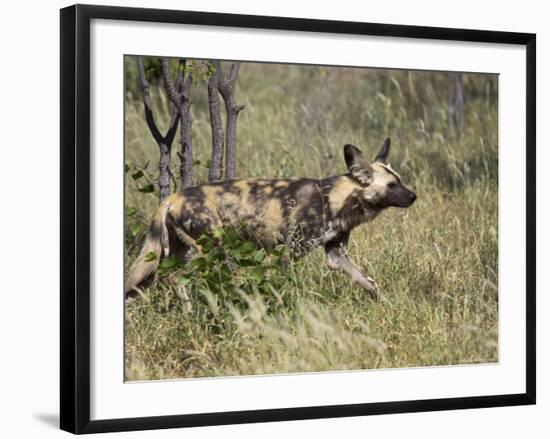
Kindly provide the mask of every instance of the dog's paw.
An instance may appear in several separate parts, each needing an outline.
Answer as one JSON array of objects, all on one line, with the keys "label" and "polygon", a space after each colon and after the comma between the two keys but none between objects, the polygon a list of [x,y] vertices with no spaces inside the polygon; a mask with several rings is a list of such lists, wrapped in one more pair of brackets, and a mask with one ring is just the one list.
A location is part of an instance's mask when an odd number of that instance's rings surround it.
[{"label": "dog's paw", "polygon": [[367,275],[366,279],[368,283],[369,287],[367,288],[373,299],[378,301],[380,298],[380,290],[378,285],[375,280],[371,277]]},{"label": "dog's paw", "polygon": [[373,290],[378,290],[378,285],[372,277],[368,276],[366,278],[367,282],[371,285]]}]

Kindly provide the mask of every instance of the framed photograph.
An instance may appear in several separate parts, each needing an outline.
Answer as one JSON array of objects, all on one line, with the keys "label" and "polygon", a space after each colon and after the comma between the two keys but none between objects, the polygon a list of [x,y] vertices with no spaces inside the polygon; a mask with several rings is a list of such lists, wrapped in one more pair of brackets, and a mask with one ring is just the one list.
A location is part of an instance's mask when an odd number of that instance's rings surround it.
[{"label": "framed photograph", "polygon": [[76,5],[61,10],[61,428],[74,433],[86,433],[535,404],[535,40],[534,34],[195,12]]}]

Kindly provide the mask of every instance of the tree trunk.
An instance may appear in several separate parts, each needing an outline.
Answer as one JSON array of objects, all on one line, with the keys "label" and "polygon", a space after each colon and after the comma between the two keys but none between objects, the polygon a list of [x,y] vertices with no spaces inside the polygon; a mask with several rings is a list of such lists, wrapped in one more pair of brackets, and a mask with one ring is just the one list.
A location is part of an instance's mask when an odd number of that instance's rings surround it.
[{"label": "tree trunk", "polygon": [[226,135],[226,179],[232,179],[236,177],[236,149],[237,119],[239,112],[245,107],[241,105],[237,105],[232,94],[231,94],[226,101],[227,122]]},{"label": "tree trunk", "polygon": [[223,146],[223,137],[222,122],[220,113],[219,90],[219,81],[220,73],[216,67],[214,72],[208,83],[208,102],[212,135],[212,150],[211,161],[208,174],[208,180],[211,182],[221,180],[222,176]]},{"label": "tree trunk", "polygon": [[226,148],[226,179],[232,179],[236,177],[236,144],[237,118],[240,111],[244,109],[244,105],[238,105],[235,100],[234,95],[234,88],[240,67],[240,63],[233,63],[228,77],[224,76],[222,71],[220,62],[216,62],[215,66],[220,75],[219,80],[219,89],[225,103],[227,117],[226,132],[226,140],[225,144]]},{"label": "tree trunk", "polygon": [[180,131],[180,141],[181,149],[177,156],[180,158],[180,169],[181,189],[188,187],[193,185],[192,170],[193,155],[192,142],[192,120],[189,103],[188,101],[182,105],[181,114]]},{"label": "tree trunk", "polygon": [[165,198],[169,196],[171,191],[170,188],[170,147],[163,143],[159,144],[160,155],[159,166],[159,179],[160,199],[161,203]]}]

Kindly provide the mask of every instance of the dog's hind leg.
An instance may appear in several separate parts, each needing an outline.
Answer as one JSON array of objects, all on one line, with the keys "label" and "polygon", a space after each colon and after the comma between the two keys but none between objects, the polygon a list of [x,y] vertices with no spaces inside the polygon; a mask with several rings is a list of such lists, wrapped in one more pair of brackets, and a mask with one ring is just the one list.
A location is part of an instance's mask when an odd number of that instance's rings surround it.
[{"label": "dog's hind leg", "polygon": [[[180,250],[174,253],[179,253],[180,258],[183,254],[187,255],[190,251],[193,253],[202,253],[202,249],[200,245],[188,234],[184,228],[179,226],[173,218],[169,218],[168,221],[169,226],[173,232],[170,243]],[[184,249],[182,254],[182,248]]]},{"label": "dog's hind leg", "polygon": [[379,294],[377,285],[371,277],[365,275],[361,271],[353,262],[349,257],[347,251],[347,247],[349,239],[349,232],[345,232],[325,244],[325,250],[327,257],[327,264],[330,269],[341,270],[349,276],[353,281],[357,283],[363,288],[368,291],[371,296],[376,300],[379,298]]}]

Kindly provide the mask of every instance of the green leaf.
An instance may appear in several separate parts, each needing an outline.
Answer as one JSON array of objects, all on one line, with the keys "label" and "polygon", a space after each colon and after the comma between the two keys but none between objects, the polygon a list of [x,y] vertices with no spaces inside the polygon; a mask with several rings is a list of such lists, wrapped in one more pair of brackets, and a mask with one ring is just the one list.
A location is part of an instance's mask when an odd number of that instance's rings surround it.
[{"label": "green leaf", "polygon": [[150,193],[154,192],[155,189],[153,184],[149,184],[143,187],[139,188],[138,187],[138,191],[142,193]]},{"label": "green leaf", "polygon": [[264,260],[266,255],[264,251],[262,250],[258,250],[254,252],[253,257],[255,261],[260,263]]},{"label": "green leaf", "polygon": [[222,264],[220,267],[219,271],[223,282],[229,282],[232,278],[232,273],[230,269],[226,264]]},{"label": "green leaf", "polygon": [[126,215],[129,217],[134,215],[139,211],[136,208],[130,207],[126,209]]},{"label": "green leaf", "polygon": [[130,230],[133,236],[135,237],[140,234],[142,230],[142,226],[139,224],[134,224],[130,226]]},{"label": "green leaf", "polygon": [[156,253],[154,252],[150,252],[144,257],[144,261],[147,262],[149,262],[154,261],[157,257]]},{"label": "green leaf", "polygon": [[136,180],[143,177],[144,175],[143,171],[142,170],[138,170],[138,171],[133,174],[132,173],[132,177],[135,181]]},{"label": "green leaf", "polygon": [[211,240],[208,236],[204,235],[201,235],[196,241],[196,243],[204,248],[204,247],[209,245],[211,241]]},{"label": "green leaf", "polygon": [[201,245],[202,252],[206,254],[210,252],[214,246],[214,244],[212,240],[211,239],[207,239],[203,244],[199,244]]},{"label": "green leaf", "polygon": [[184,276],[180,276],[178,281],[179,283],[180,284],[184,286],[188,284],[192,280]]},{"label": "green leaf", "polygon": [[180,260],[178,258],[172,257],[167,257],[162,260],[159,266],[160,268],[164,270],[168,270],[176,267],[180,264]]},{"label": "green leaf", "polygon": [[222,228],[217,228],[213,233],[213,237],[217,239],[223,238],[224,232]]},{"label": "green leaf", "polygon": [[257,266],[258,264],[258,262],[248,257],[243,257],[245,258],[238,258],[238,264],[243,267],[250,267]]},{"label": "green leaf", "polygon": [[193,270],[197,270],[199,271],[206,267],[207,263],[206,259],[204,257],[200,256],[198,257],[197,257],[192,260],[190,265]]},{"label": "green leaf", "polygon": [[248,254],[256,250],[256,246],[253,242],[250,241],[244,242],[236,251],[242,254]]},{"label": "green leaf", "polygon": [[217,261],[222,261],[226,259],[226,255],[225,250],[223,247],[217,247],[210,252],[208,256],[208,261],[212,262]]},{"label": "green leaf", "polygon": [[265,268],[260,266],[257,266],[250,272],[249,277],[250,279],[259,284],[260,283],[264,280],[265,276]]},{"label": "green leaf", "polygon": [[231,229],[225,229],[224,232],[224,242],[231,243],[233,243],[239,239],[239,235],[237,234],[235,230]]}]

